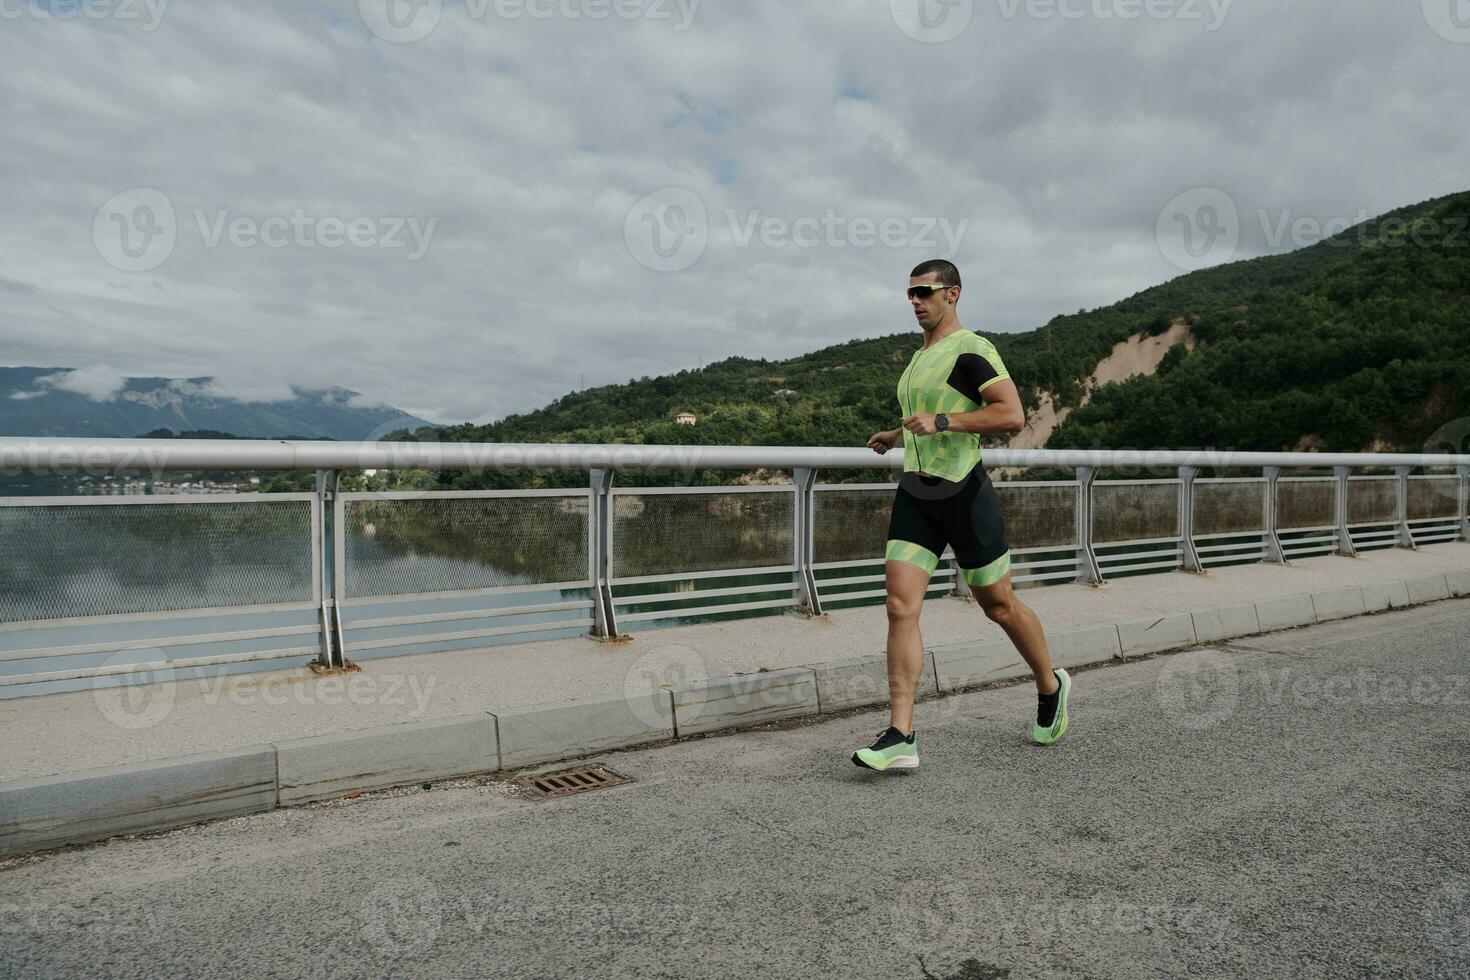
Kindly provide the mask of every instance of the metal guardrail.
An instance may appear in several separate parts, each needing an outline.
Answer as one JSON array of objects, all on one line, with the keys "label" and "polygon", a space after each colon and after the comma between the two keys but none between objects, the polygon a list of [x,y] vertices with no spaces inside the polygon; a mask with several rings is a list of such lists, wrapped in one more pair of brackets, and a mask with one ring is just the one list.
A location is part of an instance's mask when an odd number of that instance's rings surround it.
[{"label": "metal guardrail", "polygon": [[[902,470],[902,453],[837,448],[412,444],[149,440],[61,440],[0,438],[0,471],[41,470],[315,469],[315,493],[0,499],[0,671],[0,691],[101,678],[292,663],[339,670],[364,657],[483,647],[488,640],[576,635],[619,638],[627,625],[788,610],[809,614],[884,597],[883,550],[894,483],[818,484],[821,469]],[[1397,547],[1470,539],[1470,455],[986,450],[987,467],[1072,468],[1075,479],[998,482],[1018,584],[1100,583],[1117,577]],[[585,490],[347,493],[338,488],[342,468],[571,468],[590,473]],[[793,483],[762,486],[645,488],[615,486],[618,469],[789,468]],[[933,580],[931,592],[968,593],[948,552]],[[1101,472],[1143,468],[1175,471],[1173,478],[1102,480]],[[1200,478],[1202,469],[1253,470],[1259,477]],[[1332,476],[1283,476],[1284,470],[1324,469]],[[1358,468],[1394,469],[1393,476],[1352,476]]]}]

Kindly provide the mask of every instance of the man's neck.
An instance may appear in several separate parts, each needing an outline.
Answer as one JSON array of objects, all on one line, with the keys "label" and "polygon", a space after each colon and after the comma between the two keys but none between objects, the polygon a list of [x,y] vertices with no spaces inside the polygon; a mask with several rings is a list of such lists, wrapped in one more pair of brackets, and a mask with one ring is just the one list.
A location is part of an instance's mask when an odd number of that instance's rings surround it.
[{"label": "man's neck", "polygon": [[921,349],[925,350],[963,328],[956,317],[946,324],[942,324],[929,333],[925,334],[925,341]]}]

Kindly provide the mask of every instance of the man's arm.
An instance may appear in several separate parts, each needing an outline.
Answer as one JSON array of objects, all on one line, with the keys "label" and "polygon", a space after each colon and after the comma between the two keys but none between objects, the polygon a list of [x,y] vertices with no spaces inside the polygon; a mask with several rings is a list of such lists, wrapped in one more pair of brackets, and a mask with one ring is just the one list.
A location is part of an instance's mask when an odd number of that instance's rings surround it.
[{"label": "man's arm", "polygon": [[[1024,430],[1025,416],[1018,390],[1010,378],[1002,378],[988,385],[981,394],[986,407],[970,412],[948,414],[949,431],[985,434],[1015,433]],[[904,421],[904,426],[920,437],[937,433],[936,415],[927,413],[908,417]]]}]

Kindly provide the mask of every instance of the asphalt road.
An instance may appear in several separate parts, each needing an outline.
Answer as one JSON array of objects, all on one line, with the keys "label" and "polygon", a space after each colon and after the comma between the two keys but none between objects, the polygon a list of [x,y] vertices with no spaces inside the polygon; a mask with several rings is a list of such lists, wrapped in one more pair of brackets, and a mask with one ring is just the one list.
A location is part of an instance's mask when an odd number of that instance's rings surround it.
[{"label": "asphalt road", "polygon": [[1051,750],[1028,744],[1032,691],[1015,686],[926,702],[918,714],[922,769],[895,776],[857,770],[847,756],[886,723],[877,712],[600,757],[636,782],[557,801],[529,801],[502,779],[438,785],[0,862],[0,977],[308,976],[738,978],[1325,977],[1470,976],[1470,602],[1458,601],[1078,674],[1071,732]]}]

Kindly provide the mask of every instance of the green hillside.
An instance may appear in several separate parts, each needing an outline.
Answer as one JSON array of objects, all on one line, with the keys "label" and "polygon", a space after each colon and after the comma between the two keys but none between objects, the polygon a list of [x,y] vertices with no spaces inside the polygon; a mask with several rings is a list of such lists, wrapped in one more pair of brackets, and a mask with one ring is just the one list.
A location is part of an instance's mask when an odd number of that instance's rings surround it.
[{"label": "green hillside", "polygon": [[[1193,352],[1176,346],[1154,375],[1102,386],[1053,433],[1049,448],[1212,448],[1267,451],[1291,449],[1305,438],[1320,449],[1419,448],[1429,434],[1470,405],[1470,191],[1396,211],[1309,248],[1191,273],[1107,307],[1056,318],[1041,328],[1021,334],[991,334],[1031,409],[1046,390],[1063,406],[1079,404],[1085,379],[1116,344],[1138,333],[1157,334],[1182,317],[1201,342]],[[895,384],[921,337],[915,330],[882,338],[856,340],[779,362],[733,358],[696,370],[571,393],[535,412],[508,417],[491,425],[448,427],[425,436],[441,441],[862,446],[873,431],[898,425]],[[458,487],[580,484],[581,474],[444,474],[444,482]],[[690,483],[691,475],[637,474],[639,484]],[[697,426],[678,425],[672,417],[683,410],[699,416]],[[695,474],[694,483],[723,482],[729,475]]]}]

